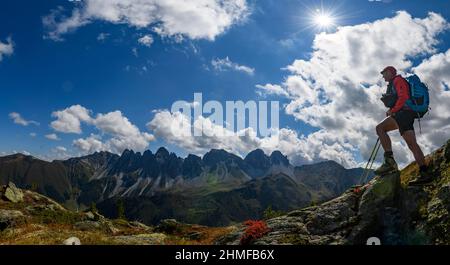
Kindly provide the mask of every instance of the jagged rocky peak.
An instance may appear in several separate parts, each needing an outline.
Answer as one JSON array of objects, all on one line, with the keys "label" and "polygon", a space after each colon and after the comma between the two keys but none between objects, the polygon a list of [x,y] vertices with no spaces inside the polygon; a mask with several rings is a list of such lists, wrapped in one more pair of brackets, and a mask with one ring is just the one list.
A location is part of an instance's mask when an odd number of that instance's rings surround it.
[{"label": "jagged rocky peak", "polygon": [[201,157],[191,154],[189,154],[184,160],[182,167],[182,174],[187,178],[193,178],[201,174],[201,173],[203,169],[203,162],[201,158]]},{"label": "jagged rocky peak", "polygon": [[331,173],[335,173],[343,171],[345,171],[344,167],[338,163],[332,160],[325,160],[327,161],[323,161],[316,163],[303,165],[298,168],[298,171],[306,171],[310,172],[310,171],[326,173],[326,172]]},{"label": "jagged rocky peak", "polygon": [[239,163],[243,160],[239,157],[222,149],[211,149],[210,151],[206,153],[203,157],[203,163],[209,166],[213,166],[219,163],[220,162],[229,162],[233,161]]},{"label": "jagged rocky peak", "polygon": [[324,160],[326,161],[322,161],[315,164],[315,165],[319,167],[322,166],[326,166],[332,168],[340,169],[344,169],[344,167],[340,164],[337,162],[333,160]]},{"label": "jagged rocky peak", "polygon": [[271,164],[270,159],[264,152],[264,151],[260,149],[257,149],[248,153],[244,160],[247,164],[253,167],[264,169],[270,167]]},{"label": "jagged rocky peak", "polygon": [[169,151],[165,148],[164,147],[160,147],[155,154],[156,158],[159,163],[162,163],[168,159],[170,155]]},{"label": "jagged rocky peak", "polygon": [[146,152],[145,150],[142,156],[143,158],[147,158],[153,156],[153,154],[150,150],[146,150]]},{"label": "jagged rocky peak", "polygon": [[133,150],[125,149],[122,154],[121,157],[125,158],[126,157],[130,157],[135,155],[133,154],[135,154]]},{"label": "jagged rocky peak", "polygon": [[285,157],[281,152],[277,150],[278,151],[273,151],[271,155],[270,156],[270,160],[272,164],[275,164],[287,166],[289,165],[289,161],[286,155]]}]

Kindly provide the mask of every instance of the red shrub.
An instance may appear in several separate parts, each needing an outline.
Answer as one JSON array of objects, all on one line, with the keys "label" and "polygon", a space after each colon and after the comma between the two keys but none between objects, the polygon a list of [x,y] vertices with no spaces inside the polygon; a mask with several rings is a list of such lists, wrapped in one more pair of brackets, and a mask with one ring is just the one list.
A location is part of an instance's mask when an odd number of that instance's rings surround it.
[{"label": "red shrub", "polygon": [[355,193],[360,193],[361,192],[361,188],[359,187],[355,187],[353,191]]},{"label": "red shrub", "polygon": [[267,224],[263,221],[252,220],[248,220],[243,223],[247,226],[247,227],[245,231],[240,240],[240,245],[244,245],[248,244],[254,240],[259,238],[263,236],[271,230],[267,227]]}]

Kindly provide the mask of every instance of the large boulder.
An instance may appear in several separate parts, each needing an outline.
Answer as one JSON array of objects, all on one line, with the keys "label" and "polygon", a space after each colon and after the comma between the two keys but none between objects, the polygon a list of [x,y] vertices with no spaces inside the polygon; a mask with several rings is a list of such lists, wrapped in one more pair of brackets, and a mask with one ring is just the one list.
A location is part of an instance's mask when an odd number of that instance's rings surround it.
[{"label": "large boulder", "polygon": [[388,208],[390,213],[393,212],[392,208],[398,208],[398,201],[401,188],[399,171],[398,172],[380,177],[378,176],[368,183],[367,188],[361,197],[358,208],[358,217],[359,221],[356,226],[354,226],[348,239],[350,244],[366,244],[367,239],[374,236],[381,237],[383,236],[383,221],[390,218],[390,217],[386,210]]},{"label": "large boulder", "polygon": [[9,183],[8,185],[7,185],[3,195],[4,198],[14,203],[22,202],[24,198],[24,195],[22,191],[16,187],[14,183],[10,182]]}]

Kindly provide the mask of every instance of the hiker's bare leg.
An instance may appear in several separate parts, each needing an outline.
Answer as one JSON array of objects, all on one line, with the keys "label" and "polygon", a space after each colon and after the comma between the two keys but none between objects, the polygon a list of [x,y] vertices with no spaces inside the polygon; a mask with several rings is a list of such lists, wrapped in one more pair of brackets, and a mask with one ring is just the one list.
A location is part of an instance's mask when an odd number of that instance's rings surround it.
[{"label": "hiker's bare leg", "polygon": [[421,166],[425,165],[425,162],[424,155],[420,147],[417,143],[414,130],[410,130],[403,132],[402,136],[406,142],[410,150],[411,150],[418,165]]},{"label": "hiker's bare leg", "polygon": [[385,152],[392,151],[392,146],[390,138],[387,132],[398,129],[398,126],[396,122],[391,116],[387,117],[381,122],[376,126],[376,131],[379,138],[382,146]]}]

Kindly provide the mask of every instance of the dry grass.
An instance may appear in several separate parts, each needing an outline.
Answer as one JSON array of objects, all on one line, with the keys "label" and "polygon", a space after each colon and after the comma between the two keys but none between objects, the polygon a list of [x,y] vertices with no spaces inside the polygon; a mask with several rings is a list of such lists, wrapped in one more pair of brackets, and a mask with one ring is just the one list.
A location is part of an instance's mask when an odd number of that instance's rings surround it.
[{"label": "dry grass", "polygon": [[[165,240],[165,244],[170,245],[213,245],[214,241],[220,237],[229,233],[235,228],[231,227],[211,227],[195,226],[195,225],[183,231],[181,234],[171,235]],[[194,232],[198,232],[201,233],[201,237],[197,240],[188,239],[187,235]]]}]

